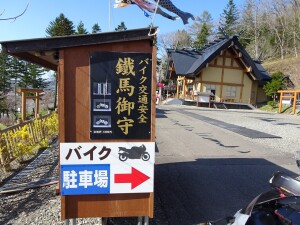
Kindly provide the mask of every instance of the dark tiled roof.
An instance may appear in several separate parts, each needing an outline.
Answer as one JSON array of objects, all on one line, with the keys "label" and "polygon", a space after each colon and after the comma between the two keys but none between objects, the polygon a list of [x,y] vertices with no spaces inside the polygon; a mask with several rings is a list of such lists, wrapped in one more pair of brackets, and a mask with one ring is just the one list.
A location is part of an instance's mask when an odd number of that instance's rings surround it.
[{"label": "dark tiled roof", "polygon": [[201,56],[201,52],[200,51],[188,50],[179,50],[172,52],[172,56],[175,68],[177,74],[186,74],[186,70],[187,72],[193,65],[196,60]]},{"label": "dark tiled roof", "polygon": [[209,44],[204,46],[201,50],[168,50],[174,63],[175,70],[177,75],[181,75],[191,77],[195,77],[202,69],[206,67],[206,64],[211,62],[216,56],[220,55],[221,51],[226,49],[233,45],[237,48],[237,51],[242,53],[242,59],[249,68],[251,66],[253,74],[257,80],[271,80],[270,76],[266,70],[262,66],[259,62],[255,62],[250,56],[239,42],[237,36],[233,36],[229,38],[221,38],[216,40]]}]

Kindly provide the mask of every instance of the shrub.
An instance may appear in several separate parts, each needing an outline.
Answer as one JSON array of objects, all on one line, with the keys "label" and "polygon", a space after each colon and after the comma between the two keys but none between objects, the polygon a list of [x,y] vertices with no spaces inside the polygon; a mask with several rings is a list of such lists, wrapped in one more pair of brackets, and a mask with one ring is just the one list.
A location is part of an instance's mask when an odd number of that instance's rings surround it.
[{"label": "shrub", "polygon": [[277,102],[272,101],[268,101],[267,104],[268,105],[274,108],[275,107],[277,106]]},{"label": "shrub", "polygon": [[54,113],[44,118],[36,119],[32,122],[9,131],[2,133],[1,137],[6,144],[7,149],[12,157],[17,159],[18,161],[22,161],[26,155],[33,155],[36,149],[41,148],[49,147],[49,141],[53,139],[57,135],[58,131],[58,117],[56,113]]}]

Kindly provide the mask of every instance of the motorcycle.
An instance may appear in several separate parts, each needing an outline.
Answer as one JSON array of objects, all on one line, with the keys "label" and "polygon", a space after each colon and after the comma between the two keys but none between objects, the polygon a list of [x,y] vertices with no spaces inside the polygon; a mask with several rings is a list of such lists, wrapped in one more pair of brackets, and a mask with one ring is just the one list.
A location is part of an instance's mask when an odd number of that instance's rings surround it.
[{"label": "motorcycle", "polygon": [[150,159],[150,155],[146,150],[145,144],[140,146],[134,146],[130,149],[128,149],[124,147],[118,147],[119,149],[119,153],[118,151],[119,156],[119,160],[121,161],[125,161],[129,158],[130,159],[142,159],[143,161],[147,161]]},{"label": "motorcycle", "polygon": [[[269,182],[272,188],[270,191],[263,193],[259,195],[251,201],[248,205],[237,212],[235,214],[233,217],[227,217],[220,219],[216,221],[211,221],[203,223],[200,223],[200,225],[214,225],[219,223],[225,220],[227,225],[300,225],[300,176],[292,177],[282,172],[275,172],[271,178]],[[300,152],[296,152],[296,160],[298,168],[300,168]]]}]

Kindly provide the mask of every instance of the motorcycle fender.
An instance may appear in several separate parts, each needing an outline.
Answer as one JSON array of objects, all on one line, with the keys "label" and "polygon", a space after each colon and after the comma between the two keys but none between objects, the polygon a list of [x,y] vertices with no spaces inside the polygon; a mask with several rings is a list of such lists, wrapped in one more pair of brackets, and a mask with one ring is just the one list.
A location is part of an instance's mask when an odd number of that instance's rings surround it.
[{"label": "motorcycle fender", "polygon": [[242,214],[241,211],[240,209],[234,216],[234,222],[227,225],[245,225],[250,216],[251,215]]}]

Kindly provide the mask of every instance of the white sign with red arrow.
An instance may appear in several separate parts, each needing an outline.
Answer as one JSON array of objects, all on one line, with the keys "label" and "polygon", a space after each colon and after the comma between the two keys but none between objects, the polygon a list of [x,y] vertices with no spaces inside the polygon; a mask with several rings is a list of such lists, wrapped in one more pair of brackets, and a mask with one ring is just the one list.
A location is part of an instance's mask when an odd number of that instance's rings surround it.
[{"label": "white sign with red arrow", "polygon": [[60,146],[60,178],[61,190],[62,195],[102,194],[119,193],[146,193],[153,192],[154,182],[155,142],[108,142],[106,143],[61,143]]}]

